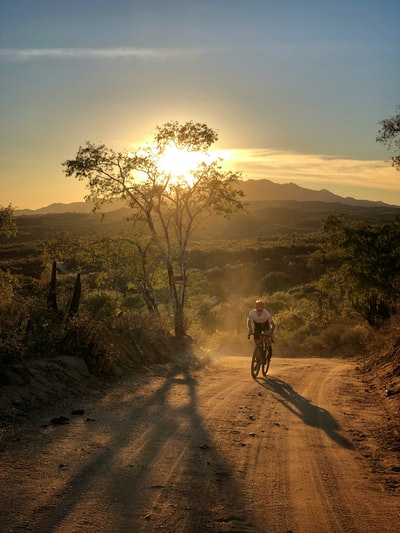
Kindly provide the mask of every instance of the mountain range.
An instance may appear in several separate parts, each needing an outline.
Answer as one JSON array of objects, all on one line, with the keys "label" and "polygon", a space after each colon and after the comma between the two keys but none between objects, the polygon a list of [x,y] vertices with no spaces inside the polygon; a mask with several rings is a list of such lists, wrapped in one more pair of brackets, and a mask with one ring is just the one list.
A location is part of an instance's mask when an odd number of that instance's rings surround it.
[{"label": "mountain range", "polygon": [[[292,183],[282,184],[278,184],[266,179],[257,180],[251,179],[241,182],[240,186],[244,193],[246,202],[273,201],[321,202],[328,203],[338,203],[362,207],[387,206],[390,205],[380,201],[358,200],[351,197],[342,197],[331,192],[325,189],[319,190],[314,190],[302,187]],[[74,202],[72,203],[54,203],[44,207],[35,210],[27,209],[15,210],[14,215],[52,214],[61,213],[86,213],[92,211],[93,207],[93,202]],[[110,211],[122,208],[125,205],[120,201],[104,206],[104,211]]]}]

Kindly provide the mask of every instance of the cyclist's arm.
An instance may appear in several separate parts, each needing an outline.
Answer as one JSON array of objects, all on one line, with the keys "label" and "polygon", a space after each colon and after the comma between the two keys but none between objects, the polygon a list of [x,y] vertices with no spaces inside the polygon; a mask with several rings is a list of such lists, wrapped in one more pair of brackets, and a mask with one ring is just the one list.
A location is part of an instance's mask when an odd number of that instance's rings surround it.
[{"label": "cyclist's arm", "polygon": [[270,328],[269,331],[271,335],[272,335],[275,329],[275,324],[273,319],[272,317],[268,319],[269,324]]}]

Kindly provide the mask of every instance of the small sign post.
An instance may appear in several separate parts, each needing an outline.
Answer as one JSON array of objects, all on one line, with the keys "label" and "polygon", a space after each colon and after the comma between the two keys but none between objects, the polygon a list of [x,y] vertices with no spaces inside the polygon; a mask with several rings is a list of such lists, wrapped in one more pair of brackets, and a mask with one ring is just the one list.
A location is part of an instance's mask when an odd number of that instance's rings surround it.
[{"label": "small sign post", "polygon": [[172,277],[171,281],[173,285],[184,285],[185,283],[184,276],[172,276]]}]

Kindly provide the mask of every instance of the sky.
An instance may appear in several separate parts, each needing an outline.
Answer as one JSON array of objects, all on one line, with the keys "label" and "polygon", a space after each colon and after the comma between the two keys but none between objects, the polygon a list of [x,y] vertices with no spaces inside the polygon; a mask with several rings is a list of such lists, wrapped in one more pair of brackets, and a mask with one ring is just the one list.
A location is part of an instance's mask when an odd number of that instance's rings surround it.
[{"label": "sky", "polygon": [[219,134],[219,141],[214,146],[230,170],[243,172],[243,179],[267,178],[277,183],[292,183],[315,190],[326,189],[341,196],[400,204],[400,173],[390,165],[392,153],[375,141],[381,120],[395,115],[400,104],[400,4],[399,0],[170,0],[0,0],[0,205],[36,209],[57,202],[82,201],[86,192],[83,183],[64,174],[62,163],[74,157],[87,140],[118,150],[130,150],[149,141],[157,127],[169,121],[205,123]]}]

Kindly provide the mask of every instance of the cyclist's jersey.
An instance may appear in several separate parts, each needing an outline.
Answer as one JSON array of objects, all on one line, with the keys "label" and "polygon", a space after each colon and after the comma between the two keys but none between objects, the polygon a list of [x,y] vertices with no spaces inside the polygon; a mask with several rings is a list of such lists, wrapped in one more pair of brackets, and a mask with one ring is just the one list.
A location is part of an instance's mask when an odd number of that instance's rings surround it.
[{"label": "cyclist's jersey", "polygon": [[255,308],[249,312],[249,319],[251,319],[254,323],[258,324],[262,324],[272,319],[272,315],[271,314],[268,310],[264,308],[260,314],[258,312]]}]

